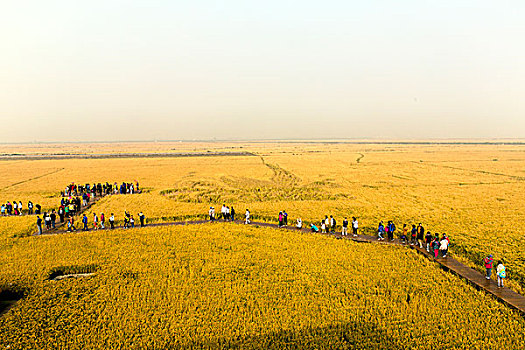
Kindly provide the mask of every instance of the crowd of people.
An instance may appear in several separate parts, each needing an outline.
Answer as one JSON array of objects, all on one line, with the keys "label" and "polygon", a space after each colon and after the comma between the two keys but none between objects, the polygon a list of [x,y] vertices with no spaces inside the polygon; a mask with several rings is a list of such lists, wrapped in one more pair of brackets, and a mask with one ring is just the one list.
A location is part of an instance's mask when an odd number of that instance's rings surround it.
[{"label": "crowd of people", "polygon": [[41,214],[41,205],[39,204],[34,205],[32,201],[28,201],[27,206],[27,210],[24,210],[22,201],[8,201],[0,205],[0,212],[1,216],[20,216],[24,214],[24,211],[28,215]]},{"label": "crowd of people", "polygon": [[119,186],[115,181],[112,185],[108,182],[104,183],[99,183],[91,185],[88,183],[84,185],[78,185],[74,183],[69,184],[65,189],[63,193],[64,197],[78,196],[82,196],[86,195],[91,196],[98,196],[114,194],[130,194],[139,193],[140,191],[138,180],[133,183],[122,182]]},{"label": "crowd of people", "polygon": [[[113,212],[108,219],[109,227],[106,226],[106,217],[104,213],[100,213],[100,215],[93,213],[91,224],[86,214],[84,213],[81,219],[81,231],[90,231],[90,226],[95,230],[104,229],[108,228],[113,230],[115,227],[115,217]],[[37,222],[38,234],[41,235],[43,231],[43,223],[47,229],[55,228],[56,215],[54,209],[51,213],[44,217],[44,220],[37,216]],[[123,228],[131,228],[135,227],[135,217],[125,210],[124,217]],[[75,215],[70,215],[67,219],[67,232],[77,231],[75,224]],[[141,227],[146,226],[146,218],[142,211],[137,214]],[[61,215],[61,220],[64,220]]]}]

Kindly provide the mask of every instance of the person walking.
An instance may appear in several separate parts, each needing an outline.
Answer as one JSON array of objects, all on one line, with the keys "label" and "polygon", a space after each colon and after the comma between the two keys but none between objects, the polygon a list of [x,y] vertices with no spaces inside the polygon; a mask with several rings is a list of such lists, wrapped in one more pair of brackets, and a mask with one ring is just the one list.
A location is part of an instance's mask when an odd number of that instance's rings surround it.
[{"label": "person walking", "polygon": [[420,223],[417,230],[417,240],[418,244],[421,249],[423,248],[423,242],[425,234],[425,230],[421,223]]},{"label": "person walking", "polygon": [[37,224],[38,231],[38,235],[42,235],[42,220],[39,215],[38,217],[37,215],[36,225]]},{"label": "person walking", "polygon": [[325,215],[325,228],[326,232],[328,232],[330,228],[330,220],[327,215],[326,217]]},{"label": "person walking", "polygon": [[60,219],[60,222],[63,223],[65,218],[65,212],[64,207],[65,206],[61,205],[58,210],[58,214]]},{"label": "person walking", "polygon": [[245,224],[250,224],[250,213],[249,209],[246,209],[245,216]]},{"label": "person walking", "polygon": [[279,211],[278,218],[278,226],[280,229],[283,225],[283,215],[282,210],[280,213]]},{"label": "person walking", "polygon": [[32,215],[33,213],[33,205],[32,201],[28,201],[28,215]]},{"label": "person walking", "polygon": [[105,217],[104,213],[101,213],[100,218],[100,225],[101,229],[105,229]]},{"label": "person walking", "polygon": [[440,242],[440,249],[442,253],[442,257],[445,258],[446,258],[448,250],[449,245],[449,241],[445,234],[443,234],[443,236]]},{"label": "person walking", "polygon": [[46,212],[45,211],[43,215],[44,217],[44,221],[46,226],[46,230],[49,230],[51,227],[51,219],[50,215]]},{"label": "person walking", "polygon": [[404,245],[405,244],[407,243],[407,240],[408,228],[406,223],[404,223],[403,226],[403,230],[402,234],[401,239]]},{"label": "person walking", "polygon": [[326,225],[325,220],[322,220],[321,223],[321,231],[322,233],[326,233]]},{"label": "person walking", "polygon": [[358,233],[358,219],[357,221],[356,217],[352,217],[352,224],[353,236],[356,237],[357,237]]},{"label": "person walking", "polygon": [[436,233],[436,236],[432,243],[432,247],[434,254],[434,258],[437,259],[438,257],[439,250],[440,246],[440,242],[439,237]]},{"label": "person walking", "polygon": [[493,264],[493,256],[494,255],[490,254],[488,256],[483,259],[484,266],[486,270],[486,277],[484,277],[488,280],[490,280],[492,272]]},{"label": "person walking", "polygon": [[110,218],[109,216],[110,229],[114,229],[114,225],[115,221],[114,215],[112,212]]},{"label": "person walking", "polygon": [[54,209],[53,209],[50,215],[51,227],[54,229],[56,226],[56,214]]},{"label": "person walking", "polygon": [[426,248],[427,252],[430,252],[430,247],[432,240],[432,235],[430,231],[427,231],[426,236],[425,234],[425,238]]},{"label": "person walking", "polygon": [[140,226],[143,227],[145,226],[145,215],[141,212],[139,212],[139,214]]},{"label": "person walking", "polygon": [[87,231],[89,230],[88,227],[88,219],[86,215],[87,214],[83,214],[82,221],[83,227],[83,231]]},{"label": "person walking", "polygon": [[504,280],[506,277],[506,269],[502,261],[499,261],[497,267],[497,277],[498,287],[503,288],[504,286]]},{"label": "person walking", "polygon": [[389,221],[388,228],[388,239],[391,241],[393,241],[394,237],[394,232],[396,231],[396,227],[393,221]]},{"label": "person walking", "polygon": [[95,212],[94,214],[93,212],[93,222],[94,230],[98,230],[98,217]]},{"label": "person walking", "polygon": [[133,215],[131,215],[129,220],[131,228],[132,228],[136,227],[134,226],[135,222]]},{"label": "person walking", "polygon": [[210,221],[214,221],[216,219],[214,218],[215,214],[214,207],[210,207],[209,212],[209,217]]},{"label": "person walking", "polygon": [[385,230],[383,223],[381,220],[378,226],[378,240],[384,240],[384,236]]},{"label": "person walking", "polygon": [[234,220],[235,222],[235,211],[233,206],[231,206],[230,215],[232,223]]},{"label": "person walking", "polygon": [[417,229],[415,225],[412,225],[411,236],[411,241],[410,245],[414,245],[416,243]]},{"label": "person walking", "polygon": [[336,225],[336,220],[331,214],[330,217],[330,231],[331,233],[335,233]]},{"label": "person walking", "polygon": [[286,226],[287,226],[288,222],[288,215],[286,211],[284,209],[283,211],[283,225]]},{"label": "person walking", "polygon": [[348,234],[348,225],[349,223],[346,217],[345,217],[342,223],[342,230],[341,234],[344,236],[347,236]]}]

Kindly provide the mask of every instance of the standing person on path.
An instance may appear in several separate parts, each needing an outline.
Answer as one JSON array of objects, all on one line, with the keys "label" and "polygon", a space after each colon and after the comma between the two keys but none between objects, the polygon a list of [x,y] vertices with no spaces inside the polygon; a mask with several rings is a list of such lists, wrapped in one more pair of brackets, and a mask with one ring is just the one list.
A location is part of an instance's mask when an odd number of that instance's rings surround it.
[{"label": "standing person on path", "polygon": [[250,213],[249,209],[246,209],[245,216],[245,224],[250,224]]},{"label": "standing person on path", "polygon": [[385,230],[383,223],[381,220],[378,226],[378,240],[384,240],[384,236]]},{"label": "standing person on path", "polygon": [[231,221],[235,221],[235,211],[233,206],[232,206],[230,211]]},{"label": "standing person on path", "polygon": [[498,287],[504,287],[504,280],[506,277],[506,269],[502,261],[499,261],[497,267],[497,275]]},{"label": "standing person on path", "polygon": [[348,234],[348,225],[349,223],[346,217],[345,217],[342,223],[342,233],[340,233],[344,236],[347,236]]},{"label": "standing person on path", "polygon": [[93,212],[93,224],[94,230],[98,230],[98,217],[95,212],[94,214]]},{"label": "standing person on path", "polygon": [[89,230],[88,227],[88,219],[86,215],[87,214],[83,214],[82,220],[83,226],[83,231],[87,231]]},{"label": "standing person on path", "polygon": [[325,226],[326,232],[329,232],[330,226],[330,220],[327,215],[326,217],[325,215]]},{"label": "standing person on path", "polygon": [[33,213],[33,204],[30,200],[28,203],[28,215],[32,215]]},{"label": "standing person on path", "polygon": [[326,233],[326,227],[325,220],[322,220],[321,223],[321,231],[322,233]]},{"label": "standing person on path", "polygon": [[426,235],[425,236],[426,248],[427,252],[430,252],[430,247],[432,240],[432,235],[430,231],[427,231]]},{"label": "standing person on path", "polygon": [[101,213],[100,218],[100,223],[101,229],[105,229],[105,217],[104,213]]},{"label": "standing person on path", "polygon": [[493,255],[491,254],[489,255],[483,259],[484,266],[486,270],[486,277],[485,277],[488,281],[491,277],[492,270],[493,264]]},{"label": "standing person on path", "polygon": [[446,235],[444,233],[443,236],[440,242],[440,249],[442,253],[442,257],[445,258],[447,254],[449,245],[449,241]]},{"label": "standing person on path", "polygon": [[390,241],[393,241],[394,237],[394,232],[396,231],[396,227],[393,221],[389,221],[388,228],[388,237]]},{"label": "standing person on path", "polygon": [[136,227],[134,225],[135,221],[133,215],[131,215],[129,220],[130,220],[131,229],[132,228]]},{"label": "standing person on path", "polygon": [[50,215],[46,212],[43,213],[45,214],[43,214],[46,227],[46,228],[48,231],[51,227],[51,219]]},{"label": "standing person on path", "polygon": [[423,247],[423,240],[424,238],[425,230],[421,223],[420,223],[417,230],[417,241],[421,250]]},{"label": "standing person on path", "polygon": [[54,229],[56,226],[56,214],[54,209],[53,209],[50,215],[50,219],[52,228]]},{"label": "standing person on path", "polygon": [[353,236],[356,237],[357,237],[358,233],[358,219],[357,221],[356,217],[352,217],[352,224]]},{"label": "standing person on path", "polygon": [[223,221],[226,221],[227,217],[226,219],[226,208],[225,204],[223,204],[221,210],[222,217]]},{"label": "standing person on path", "polygon": [[65,214],[64,207],[65,206],[61,205],[58,210],[58,214],[60,219],[60,222],[63,223],[64,221]]},{"label": "standing person on path", "polygon": [[439,236],[437,233],[436,236],[432,243],[432,247],[434,254],[434,258],[437,259],[438,257],[439,249],[440,245]]},{"label": "standing person on path", "polygon": [[283,215],[282,210],[280,213],[279,211],[278,218],[278,226],[280,229],[283,225]]},{"label": "standing person on path", "polygon": [[139,215],[140,225],[142,227],[146,226],[145,225],[145,215],[141,212],[139,212],[138,217]]},{"label": "standing person on path", "polygon": [[38,215],[37,217],[36,223],[37,225],[38,231],[38,235],[42,235],[42,220]]},{"label": "standing person on path", "polygon": [[302,227],[302,220],[303,219],[299,218],[298,217],[296,227],[297,229],[301,229]]},{"label": "standing person on path", "polygon": [[330,229],[331,233],[335,233],[336,225],[336,220],[331,214],[330,217]]},{"label": "standing person on path", "polygon": [[414,245],[416,242],[417,230],[415,225],[412,225],[411,236],[411,241],[410,245]]},{"label": "standing person on path", "polygon": [[402,234],[401,239],[404,245],[405,243],[406,245],[408,238],[407,240],[408,228],[406,223],[404,224],[403,225],[403,230]]},{"label": "standing person on path", "polygon": [[112,229],[114,229],[114,224],[115,220],[114,215],[112,212],[111,215],[109,219],[110,227]]},{"label": "standing person on path", "polygon": [[215,217],[215,212],[214,207],[210,207],[209,212],[209,217],[210,221],[214,221],[215,220],[214,215]]},{"label": "standing person on path", "polygon": [[288,220],[288,215],[286,211],[284,209],[283,211],[283,225],[286,226],[287,226],[288,223],[287,218]]},{"label": "standing person on path", "polygon": [[19,201],[19,206],[18,204],[19,208],[19,215],[22,215],[23,211],[23,206],[21,201]]}]

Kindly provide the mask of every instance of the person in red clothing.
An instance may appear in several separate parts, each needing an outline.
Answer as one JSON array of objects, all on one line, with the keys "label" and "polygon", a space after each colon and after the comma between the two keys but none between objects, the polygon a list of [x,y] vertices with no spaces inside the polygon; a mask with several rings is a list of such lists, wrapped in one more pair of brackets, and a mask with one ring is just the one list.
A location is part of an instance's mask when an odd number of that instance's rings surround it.
[{"label": "person in red clothing", "polygon": [[493,255],[491,254],[482,260],[486,269],[486,278],[488,281],[491,277],[491,275],[493,264]]}]

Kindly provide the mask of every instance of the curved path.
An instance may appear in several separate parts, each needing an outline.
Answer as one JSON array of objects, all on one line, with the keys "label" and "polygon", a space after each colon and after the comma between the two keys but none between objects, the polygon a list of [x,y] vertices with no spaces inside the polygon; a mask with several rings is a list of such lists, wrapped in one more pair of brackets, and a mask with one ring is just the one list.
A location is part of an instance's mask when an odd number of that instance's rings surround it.
[{"label": "curved path", "polygon": [[[364,235],[359,235],[356,237],[349,235],[344,236],[339,233],[319,233],[324,235],[333,236],[340,239],[350,239],[357,242],[363,242],[405,246],[415,250],[419,253],[436,262],[446,271],[450,271],[463,278],[479,290],[482,290],[492,295],[498,300],[519,311],[525,316],[525,297],[515,292],[508,288],[498,288],[497,283],[493,280],[487,280],[483,274],[461,263],[452,257],[440,258],[434,259],[426,250],[415,246],[404,244],[398,239],[391,241],[378,241],[375,237]],[[208,220],[195,220],[191,221],[185,221],[167,222],[147,224],[148,227],[171,226],[202,224],[210,223],[211,224],[222,223],[226,221],[217,220],[212,222]],[[253,225],[306,233],[311,233],[311,229],[303,228],[299,229],[292,226],[288,226],[280,227],[276,224],[263,222],[253,222],[249,225]],[[50,234],[67,233],[63,230],[56,229],[52,231],[44,232],[44,234]],[[240,224],[244,224],[244,221],[237,220],[233,223]],[[119,229],[125,228],[122,226],[114,226]],[[140,226],[135,226],[135,228],[140,228]],[[107,226],[104,230],[108,230]]]}]

